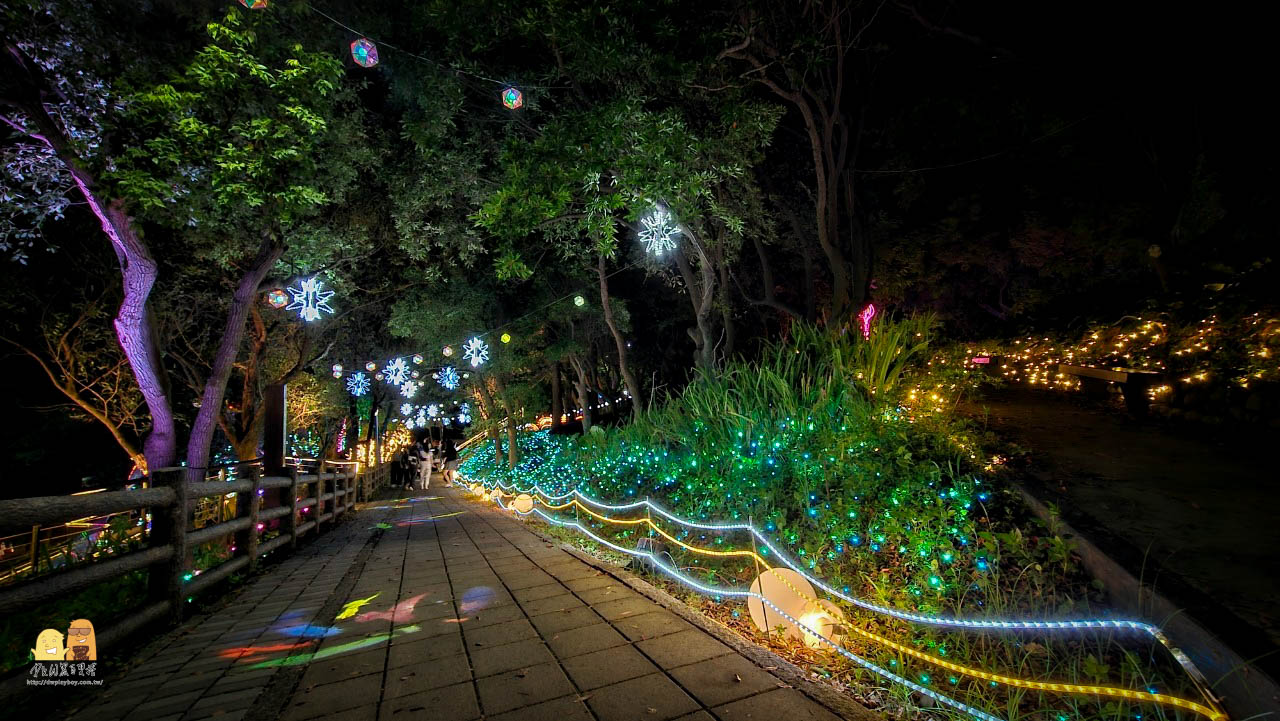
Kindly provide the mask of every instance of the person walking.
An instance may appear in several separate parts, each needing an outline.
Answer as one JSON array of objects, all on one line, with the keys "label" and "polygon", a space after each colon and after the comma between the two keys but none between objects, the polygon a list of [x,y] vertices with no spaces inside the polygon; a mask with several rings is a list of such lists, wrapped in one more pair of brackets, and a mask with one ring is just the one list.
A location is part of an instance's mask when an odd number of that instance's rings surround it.
[{"label": "person walking", "polygon": [[452,438],[445,440],[443,450],[444,472],[444,479],[446,486],[452,487],[456,481],[459,454]]},{"label": "person walking", "polygon": [[432,469],[433,456],[428,446],[419,441],[417,448],[420,460],[418,485],[420,490],[428,490]]}]

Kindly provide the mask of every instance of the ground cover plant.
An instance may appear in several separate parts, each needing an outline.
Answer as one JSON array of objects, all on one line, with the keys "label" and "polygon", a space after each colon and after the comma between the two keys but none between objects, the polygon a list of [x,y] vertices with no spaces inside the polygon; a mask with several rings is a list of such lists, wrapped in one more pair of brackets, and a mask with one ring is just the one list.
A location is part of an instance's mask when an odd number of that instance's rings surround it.
[{"label": "ground cover plant", "polygon": [[[970,618],[1108,618],[1100,588],[1078,568],[1070,540],[1031,517],[986,449],[987,442],[923,388],[945,384],[959,394],[979,377],[964,371],[939,371],[944,359],[931,351],[932,319],[920,318],[877,324],[866,341],[858,334],[799,329],[791,340],[771,346],[758,361],[729,363],[720,372],[701,375],[681,394],[627,427],[570,438],[522,433],[520,463],[510,468],[489,452],[474,453],[463,464],[464,477],[558,496],[572,490],[614,505],[648,498],[686,520],[705,523],[750,522],[811,574],[850,595],[911,612]],[[845,634],[844,647],[914,682],[1001,718],[1113,719],[1193,717],[1180,709],[1099,696],[1019,688],[942,665],[950,664],[1023,679],[1115,687],[1203,701],[1193,684],[1159,644],[1137,635],[1098,633],[963,633],[899,621],[844,605],[848,625],[898,644],[897,649],[853,630]],[[708,557],[667,544],[673,563],[702,584],[745,589],[759,571],[745,555]],[[791,649],[824,673],[858,688],[884,687],[883,698],[901,706],[934,705],[916,692],[891,684],[835,654],[799,649]],[[633,523],[609,524],[561,501],[547,504],[547,514],[580,523],[610,541],[629,548],[653,531],[622,511],[600,514]],[[753,549],[750,534],[683,527],[660,518],[664,531],[690,545],[721,552]],[[743,604],[712,596],[706,607],[738,628],[745,628]]]}]

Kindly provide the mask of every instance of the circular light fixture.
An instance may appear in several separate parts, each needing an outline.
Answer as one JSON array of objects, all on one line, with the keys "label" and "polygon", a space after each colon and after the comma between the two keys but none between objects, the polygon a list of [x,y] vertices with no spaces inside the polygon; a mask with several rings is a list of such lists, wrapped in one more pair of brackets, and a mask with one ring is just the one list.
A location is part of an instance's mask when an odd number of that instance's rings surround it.
[{"label": "circular light fixture", "polygon": [[578,295],[574,297],[574,302],[575,306],[581,307],[585,305],[586,300],[582,295]]},{"label": "circular light fixture", "polygon": [[[801,624],[819,633],[821,637],[839,645],[844,637],[843,628],[846,622],[843,612],[832,602],[826,599],[822,599],[815,602],[807,602],[804,611],[798,618]],[[820,638],[808,632],[804,632],[804,643],[811,648],[819,648],[825,646]]]},{"label": "circular light fixture", "polygon": [[522,514],[526,514],[532,511],[534,503],[532,498],[529,494],[521,493],[516,498],[512,506],[515,511]]},{"label": "circular light fixture", "polygon": [[508,333],[504,332],[501,336],[500,339],[502,343],[507,344],[511,342],[512,336]]},{"label": "circular light fixture", "polygon": [[451,357],[454,352],[453,347],[446,345],[442,350],[443,355],[446,357]]},{"label": "circular light fixture", "polygon": [[[808,580],[794,570],[783,568],[768,570],[758,576],[750,587],[751,591],[767,599],[784,613],[797,620],[805,614],[808,599],[815,598],[816,594]],[[780,628],[785,628],[787,636],[802,641],[806,635],[772,607],[765,604],[757,597],[749,597],[747,603],[752,620],[758,628],[769,634]]]},{"label": "circular light fixture", "polygon": [[372,372],[377,369],[377,363],[370,361],[365,364],[366,371]]}]

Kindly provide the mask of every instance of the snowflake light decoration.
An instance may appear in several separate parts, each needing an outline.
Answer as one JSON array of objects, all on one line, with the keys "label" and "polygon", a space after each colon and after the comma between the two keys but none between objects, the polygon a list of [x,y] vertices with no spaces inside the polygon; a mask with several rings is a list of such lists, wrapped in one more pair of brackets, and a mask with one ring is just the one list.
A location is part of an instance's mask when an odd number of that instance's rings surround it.
[{"label": "snowflake light decoration", "polygon": [[440,408],[438,404],[433,403],[427,406],[426,410],[428,417],[434,418],[438,416],[440,412]]},{"label": "snowflake light decoration", "polygon": [[323,286],[317,275],[308,279],[300,281],[300,288],[289,287],[287,290],[293,301],[284,309],[289,310],[299,310],[299,317],[303,320],[309,322],[320,319],[322,311],[333,314],[334,310],[328,303],[329,299],[334,295],[336,291],[325,291],[321,290]]},{"label": "snowflake light decoration", "polygon": [[410,368],[403,358],[396,358],[386,365],[383,369],[387,382],[393,385],[400,386],[406,383],[409,379]]},{"label": "snowflake light decoration", "polygon": [[477,337],[472,337],[464,346],[464,359],[470,360],[472,367],[478,367],[487,361],[489,357],[489,353],[488,346]]},{"label": "snowflake light decoration", "polygon": [[368,377],[363,373],[357,372],[350,375],[347,380],[346,386],[348,391],[353,395],[359,397],[364,395],[370,390],[370,383]]},{"label": "snowflake light decoration", "polygon": [[401,395],[406,398],[412,398],[421,387],[420,383],[413,381],[407,381],[400,386]]},{"label": "snowflake light decoration", "polygon": [[675,237],[681,233],[679,227],[674,223],[670,213],[664,207],[659,207],[640,220],[643,227],[639,234],[639,239],[644,243],[646,251],[660,257],[665,253],[676,249],[676,242]]},{"label": "snowflake light decoration", "polygon": [[434,378],[438,381],[441,386],[450,391],[456,390],[460,383],[460,379],[456,370],[451,366],[444,366],[441,370],[434,374]]},{"label": "snowflake light decoration", "polygon": [[359,65],[365,68],[369,68],[378,64],[379,60],[378,50],[375,44],[366,38],[360,38],[351,43],[351,54],[354,61]]},{"label": "snowflake light decoration", "polygon": [[465,402],[461,404],[457,418],[458,425],[467,425],[471,423],[470,408],[469,404]]},{"label": "snowflake light decoration", "polygon": [[419,407],[417,413],[416,420],[417,426],[421,428],[425,428],[428,424],[428,420],[424,408]]},{"label": "snowflake light decoration", "polygon": [[414,410],[413,404],[409,403],[405,403],[400,406],[400,411],[402,415],[407,417],[412,415]]}]

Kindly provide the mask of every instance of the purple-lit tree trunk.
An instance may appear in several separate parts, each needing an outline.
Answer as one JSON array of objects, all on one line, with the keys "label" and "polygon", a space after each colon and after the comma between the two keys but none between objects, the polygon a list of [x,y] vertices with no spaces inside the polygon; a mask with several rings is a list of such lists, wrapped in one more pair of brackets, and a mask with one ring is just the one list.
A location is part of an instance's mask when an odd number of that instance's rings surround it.
[{"label": "purple-lit tree trunk", "polygon": [[166,374],[160,361],[158,342],[150,316],[148,300],[158,274],[158,267],[147,246],[142,242],[132,218],[127,213],[122,200],[105,200],[96,190],[95,179],[84,167],[81,159],[61,128],[50,116],[44,98],[51,93],[40,69],[17,46],[7,45],[2,69],[15,83],[13,87],[21,95],[3,99],[3,104],[18,109],[35,128],[31,128],[13,118],[0,116],[7,125],[49,148],[69,173],[111,243],[121,268],[123,299],[114,322],[116,333],[152,417],[152,429],[142,445],[149,470],[173,465],[177,455],[177,439]]},{"label": "purple-lit tree trunk", "polygon": [[257,255],[240,281],[232,297],[223,333],[214,357],[210,374],[203,391],[200,408],[193,424],[187,447],[188,481],[203,481],[209,458],[213,434],[217,426],[227,383],[239,350],[251,304],[255,301],[259,288],[269,271],[285,250],[272,232],[265,232]]}]

